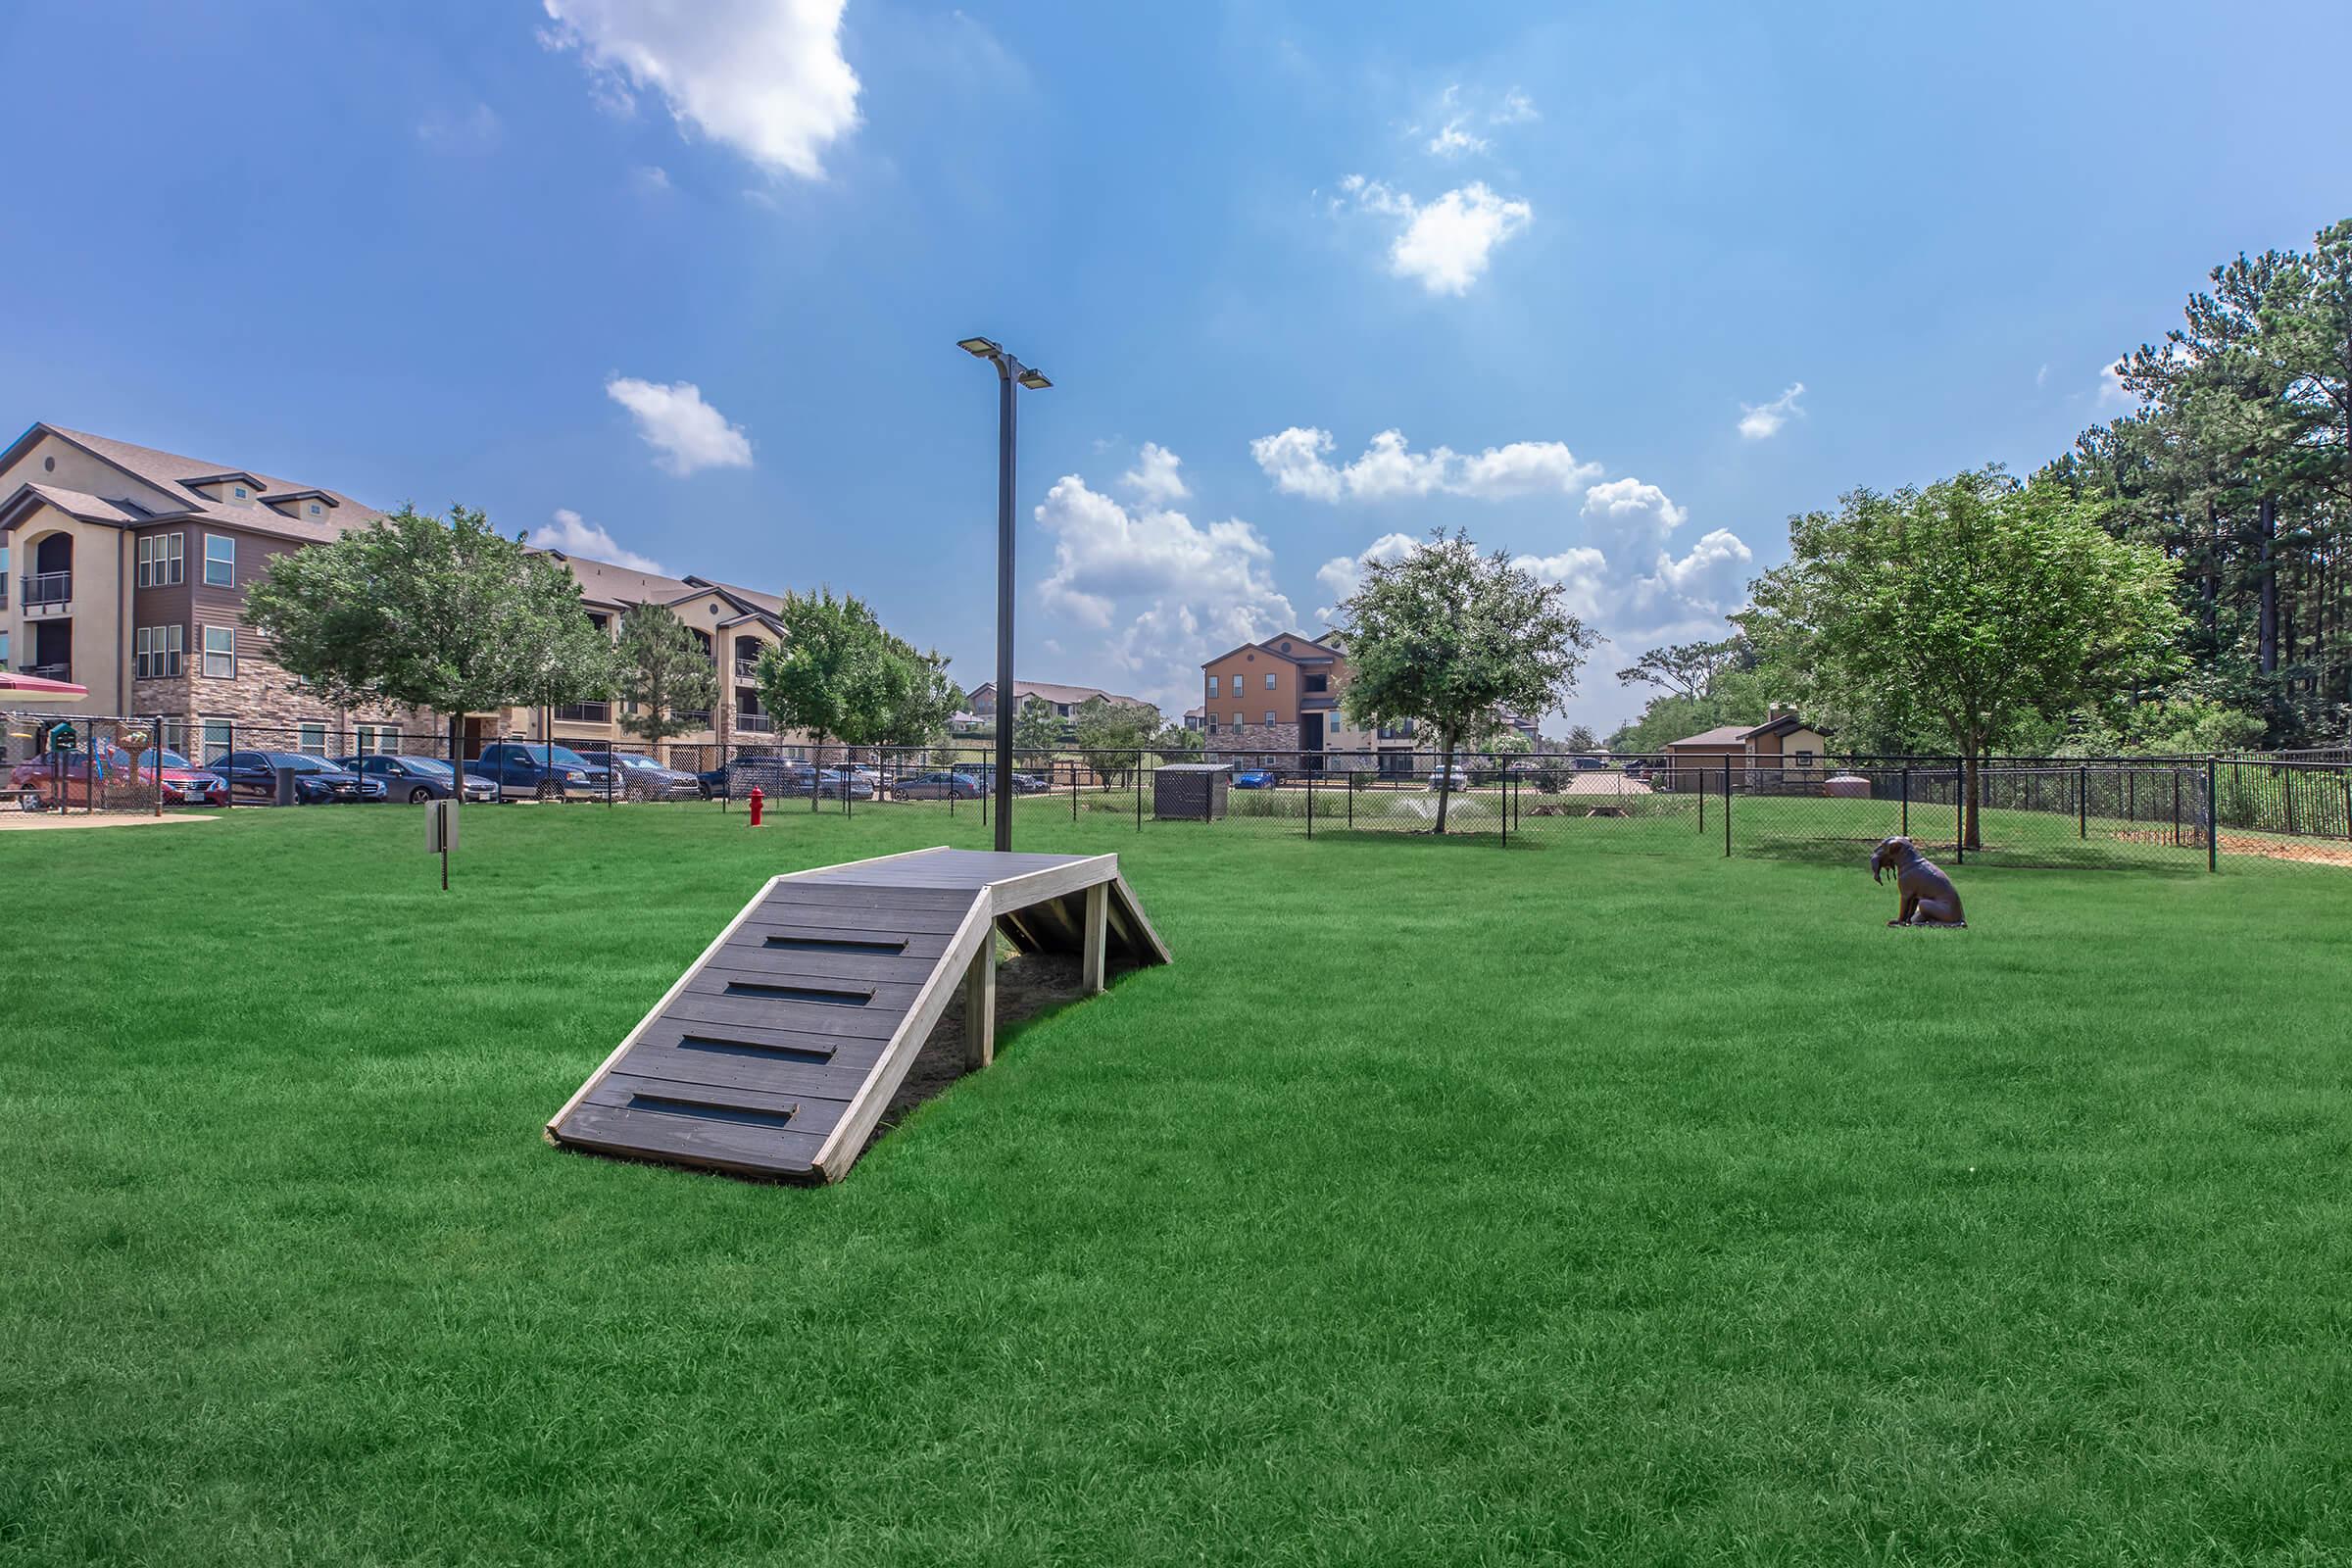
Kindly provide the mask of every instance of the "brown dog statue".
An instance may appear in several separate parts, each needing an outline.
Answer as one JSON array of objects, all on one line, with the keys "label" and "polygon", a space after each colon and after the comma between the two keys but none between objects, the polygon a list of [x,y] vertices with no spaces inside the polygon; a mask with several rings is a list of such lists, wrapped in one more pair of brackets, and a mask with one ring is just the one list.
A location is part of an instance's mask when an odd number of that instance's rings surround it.
[{"label": "brown dog statue", "polygon": [[1891,837],[1883,841],[1870,857],[1874,882],[1883,882],[1884,872],[1892,871],[1896,877],[1900,901],[1898,915],[1888,926],[1966,926],[1960,896],[1948,876],[1925,857],[1908,837]]}]

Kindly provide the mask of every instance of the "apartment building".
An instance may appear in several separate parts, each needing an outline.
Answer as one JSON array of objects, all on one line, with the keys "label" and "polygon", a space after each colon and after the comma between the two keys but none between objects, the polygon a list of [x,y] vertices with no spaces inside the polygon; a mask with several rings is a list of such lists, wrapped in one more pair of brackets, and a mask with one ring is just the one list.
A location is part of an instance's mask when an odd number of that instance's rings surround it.
[{"label": "apartment building", "polygon": [[164,715],[166,744],[179,750],[225,749],[232,725],[278,728],[324,751],[332,736],[350,740],[430,723],[429,716],[393,709],[348,710],[321,702],[271,660],[269,644],[244,618],[246,590],[276,556],[365,525],[380,514],[340,492],[37,422],[0,454],[0,660],[13,669],[79,683],[89,695],[55,713]]},{"label": "apartment building", "polygon": [[1202,665],[1203,692],[1200,725],[1206,749],[1213,753],[1277,756],[1287,754],[1323,758],[1333,767],[1371,768],[1383,766],[1383,753],[1401,759],[1413,745],[1412,725],[1378,731],[1350,727],[1341,703],[1349,671],[1338,633],[1327,633],[1319,639],[1294,632],[1235,648]]},{"label": "apartment building", "polygon": [[[347,710],[323,702],[272,660],[268,642],[245,618],[246,593],[275,557],[372,523],[382,514],[340,492],[38,422],[0,455],[0,666],[82,684],[88,698],[49,712],[163,716],[168,747],[208,756],[226,750],[239,729],[250,743],[323,753],[441,745],[448,725],[438,714],[397,708]],[[780,738],[757,697],[756,668],[760,650],[782,640],[779,596],[701,577],[673,578],[550,551],[579,581],[590,617],[615,635],[621,613],[641,603],[664,603],[693,628],[719,671],[720,701],[675,744],[755,743]],[[632,745],[619,704],[591,704],[468,715],[465,728],[466,756],[503,735],[596,747]]]},{"label": "apartment building", "polygon": [[[1017,707],[1033,699],[1047,703],[1058,717],[1069,718],[1087,702],[1099,699],[1113,705],[1140,708],[1153,706],[1141,699],[1093,687],[1017,679],[1012,683]],[[966,699],[970,713],[977,718],[992,719],[997,710],[996,683],[989,680],[970,690]]]},{"label": "apartment building", "polygon": [[[663,743],[673,748],[806,742],[803,731],[779,732],[760,702],[756,670],[762,650],[783,642],[781,596],[693,575],[675,578],[550,550],[544,554],[563,563],[578,581],[591,620],[616,636],[620,617],[642,603],[665,605],[695,634],[718,671],[719,701],[712,709],[681,716],[697,720],[695,727]],[[625,725],[633,706],[612,702],[590,702],[546,709],[512,709],[496,715],[470,715],[466,723],[468,754],[496,735],[552,740],[570,747],[630,749],[640,744]]]}]

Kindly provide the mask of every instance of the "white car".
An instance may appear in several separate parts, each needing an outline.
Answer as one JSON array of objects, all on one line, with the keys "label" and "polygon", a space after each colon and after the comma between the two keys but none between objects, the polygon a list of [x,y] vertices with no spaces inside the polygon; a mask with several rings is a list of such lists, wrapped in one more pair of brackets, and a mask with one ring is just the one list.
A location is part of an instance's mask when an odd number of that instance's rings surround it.
[{"label": "white car", "polygon": [[1429,787],[1433,789],[1465,790],[1470,787],[1470,778],[1461,768],[1434,770],[1429,776]]}]

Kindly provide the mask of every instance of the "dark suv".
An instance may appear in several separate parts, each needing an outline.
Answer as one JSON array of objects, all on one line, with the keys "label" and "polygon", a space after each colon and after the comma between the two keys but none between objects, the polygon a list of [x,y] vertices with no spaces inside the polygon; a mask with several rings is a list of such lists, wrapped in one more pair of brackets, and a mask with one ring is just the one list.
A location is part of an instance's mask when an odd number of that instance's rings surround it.
[{"label": "dark suv", "polygon": [[301,753],[245,752],[228,754],[212,764],[211,770],[226,781],[232,799],[272,805],[276,799],[276,774],[282,768],[293,770],[296,805],[382,800],[386,788],[379,780],[367,780],[318,757]]}]

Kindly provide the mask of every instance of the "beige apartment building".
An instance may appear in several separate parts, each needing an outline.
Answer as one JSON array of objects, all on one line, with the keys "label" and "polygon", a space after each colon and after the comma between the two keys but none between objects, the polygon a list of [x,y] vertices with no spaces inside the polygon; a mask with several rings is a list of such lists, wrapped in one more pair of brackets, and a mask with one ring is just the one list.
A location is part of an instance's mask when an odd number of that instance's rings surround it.
[{"label": "beige apartment building", "polygon": [[1295,632],[1237,647],[1202,665],[1203,690],[1200,725],[1205,751],[1214,754],[1302,759],[1297,765],[1311,766],[1316,757],[1328,767],[1361,769],[1405,765],[1414,742],[1412,725],[1375,731],[1350,727],[1341,703],[1349,673],[1345,652],[1337,632],[1316,639]]},{"label": "beige apartment building", "polygon": [[[449,727],[439,715],[410,709],[343,709],[323,702],[274,662],[268,641],[245,619],[246,592],[275,557],[372,523],[382,514],[341,492],[38,422],[0,455],[0,666],[83,685],[88,697],[45,714],[162,716],[167,747],[206,759],[236,746],[338,754],[346,751],[441,750]],[[670,746],[750,745],[805,738],[777,735],[758,700],[755,669],[760,650],[781,640],[779,596],[698,577],[672,578],[549,551],[579,579],[590,617],[610,631],[634,604],[664,603],[694,629],[718,669],[720,700]],[[582,746],[633,748],[620,704],[596,703],[467,716],[466,755],[501,737],[547,739]],[[31,749],[29,734],[11,738],[11,755]]]}]

